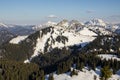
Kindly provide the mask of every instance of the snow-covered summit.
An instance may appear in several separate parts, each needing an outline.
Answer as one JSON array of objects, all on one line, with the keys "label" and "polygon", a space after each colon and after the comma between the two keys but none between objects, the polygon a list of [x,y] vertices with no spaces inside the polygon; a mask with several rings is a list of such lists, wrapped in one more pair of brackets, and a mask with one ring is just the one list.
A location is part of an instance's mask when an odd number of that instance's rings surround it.
[{"label": "snow-covered summit", "polygon": [[58,24],[55,22],[49,21],[47,22],[42,24],[36,25],[33,27],[32,28],[33,30],[37,30],[37,31],[46,27],[52,26],[56,26]]},{"label": "snow-covered summit", "polygon": [[77,20],[71,20],[69,23],[71,24],[69,25],[74,24],[84,25],[84,23],[80,22]]},{"label": "snow-covered summit", "polygon": [[55,26],[54,27],[67,30],[69,29],[70,30],[77,31],[81,30],[84,26],[84,24],[76,20],[73,20],[69,21],[65,19],[61,21]]},{"label": "snow-covered summit", "polygon": [[39,30],[43,27],[40,23],[39,25],[35,25],[35,26],[31,28],[34,30]]},{"label": "snow-covered summit", "polygon": [[89,21],[88,21],[84,24],[91,26],[97,25],[98,26],[106,26],[106,23],[101,19],[94,19]]},{"label": "snow-covered summit", "polygon": [[49,21],[46,23],[42,25],[47,26],[54,26],[58,24],[55,22]]},{"label": "snow-covered summit", "polygon": [[[93,37],[98,34],[95,34],[95,33],[91,31],[87,28],[80,29],[80,30],[76,32],[76,31],[68,29],[64,29],[58,28],[58,26],[54,27],[46,27],[38,31],[34,34],[31,35],[31,37],[35,36],[33,37],[35,37],[35,41],[34,39],[35,42],[33,42],[33,44],[36,43],[33,48],[34,52],[35,53],[31,56],[30,60],[31,59],[36,56],[37,56],[42,53],[43,53],[43,54],[52,50],[55,48],[59,48],[60,49],[64,47],[74,46],[75,45],[79,45],[77,46],[81,45],[81,47],[83,47],[87,44],[95,39],[97,37]],[[32,37],[32,40],[31,39],[30,37],[29,37],[25,39],[26,43],[29,39],[29,41],[32,41],[33,39]],[[86,34],[87,33],[89,34]]]},{"label": "snow-covered summit", "polygon": [[[48,22],[49,26],[48,27],[44,27],[36,33],[34,34],[37,35],[36,38],[35,43],[36,43],[34,47],[34,53],[31,57],[31,58],[36,56],[40,54],[41,53],[45,53],[50,51],[55,48],[60,48],[72,46],[77,45],[81,45],[82,47],[84,46],[95,39],[94,35],[95,36],[97,36],[97,34],[90,30],[86,27],[83,27],[83,23],[82,25],[79,21],[73,20],[69,22],[68,20],[64,20],[60,22],[56,25],[56,23],[52,22]],[[50,26],[51,24],[55,24],[51,26]]]},{"label": "snow-covered summit", "polygon": [[83,28],[84,26],[84,24],[83,23],[76,20],[73,20],[69,22],[69,28],[77,31]]},{"label": "snow-covered summit", "polygon": [[0,27],[8,28],[9,27],[5,24],[0,22]]},{"label": "snow-covered summit", "polygon": [[69,24],[68,20],[65,19],[61,21],[56,25],[59,26],[64,27],[68,27],[69,25]]},{"label": "snow-covered summit", "polygon": [[107,23],[100,19],[95,19],[88,21],[85,23],[85,27],[87,27],[96,33],[100,35],[109,35],[114,34],[114,31],[116,31],[111,29],[113,29],[112,26],[108,27],[109,25]]}]

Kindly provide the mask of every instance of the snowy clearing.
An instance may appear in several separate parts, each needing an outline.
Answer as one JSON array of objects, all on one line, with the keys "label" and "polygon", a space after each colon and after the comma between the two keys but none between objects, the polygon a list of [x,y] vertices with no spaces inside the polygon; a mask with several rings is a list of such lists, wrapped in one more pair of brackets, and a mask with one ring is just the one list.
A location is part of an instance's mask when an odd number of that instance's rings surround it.
[{"label": "snowy clearing", "polygon": [[109,59],[114,59],[112,60],[117,59],[119,61],[120,61],[120,57],[119,59],[116,55],[108,54],[99,54],[101,55],[97,55],[103,60],[104,59],[108,60]]},{"label": "snowy clearing", "polygon": [[11,42],[8,43],[15,44],[19,44],[19,42],[20,42],[27,38],[29,36],[18,36],[16,37],[9,41]]},{"label": "snowy clearing", "polygon": [[83,28],[79,33],[82,35],[95,36],[97,36],[97,34],[92,31],[91,31],[87,28]]},{"label": "snowy clearing", "polygon": [[[100,77],[100,69],[98,68],[96,68],[96,71],[90,70],[90,71],[86,68],[84,68],[83,71],[76,70],[78,71],[78,75],[73,75],[72,78],[69,74],[65,73],[61,74],[58,75],[54,73],[54,77],[53,75],[54,79],[55,80],[94,80],[94,76],[96,76],[96,80],[101,80],[99,79]],[[112,75],[112,77],[107,80],[120,80],[120,75],[118,74],[114,74],[116,75]],[[48,80],[48,77],[50,76],[47,75],[45,80]]]}]

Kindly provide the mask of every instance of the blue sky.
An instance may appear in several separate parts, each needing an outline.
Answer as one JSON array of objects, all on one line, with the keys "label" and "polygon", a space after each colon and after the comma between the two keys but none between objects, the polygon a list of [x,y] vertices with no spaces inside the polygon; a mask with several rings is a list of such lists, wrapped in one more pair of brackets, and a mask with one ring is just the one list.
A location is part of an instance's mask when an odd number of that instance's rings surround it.
[{"label": "blue sky", "polygon": [[111,22],[116,23],[120,22],[120,0],[0,0],[0,21],[3,22],[7,23],[22,24],[38,24],[49,20],[54,21],[59,21],[63,19],[67,19],[69,20],[76,19],[82,21],[90,20],[91,19],[96,18],[100,18],[108,22]]}]

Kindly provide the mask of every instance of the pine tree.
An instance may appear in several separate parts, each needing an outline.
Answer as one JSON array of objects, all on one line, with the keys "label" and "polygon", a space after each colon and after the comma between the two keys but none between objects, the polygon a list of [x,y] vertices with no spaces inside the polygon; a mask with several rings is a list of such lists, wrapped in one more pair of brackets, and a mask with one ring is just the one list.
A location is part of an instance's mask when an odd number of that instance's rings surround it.
[{"label": "pine tree", "polygon": [[0,80],[3,80],[3,77],[1,73],[0,76]]},{"label": "pine tree", "polygon": [[53,74],[50,74],[48,80],[54,80]]},{"label": "pine tree", "polygon": [[80,63],[79,61],[76,66],[76,68],[82,71],[83,67],[84,67],[84,63],[82,62]]},{"label": "pine tree", "polygon": [[104,66],[101,70],[101,73],[100,77],[101,75],[101,80],[106,80],[111,77],[112,73],[112,72],[109,68],[108,66]]},{"label": "pine tree", "polygon": [[72,70],[70,75],[72,76],[75,75],[78,75],[78,72],[77,71],[73,69],[73,72]]},{"label": "pine tree", "polygon": [[93,63],[92,68],[95,72],[96,65],[97,64]]},{"label": "pine tree", "polygon": [[94,74],[94,80],[98,79],[97,78],[96,74],[95,76]]}]

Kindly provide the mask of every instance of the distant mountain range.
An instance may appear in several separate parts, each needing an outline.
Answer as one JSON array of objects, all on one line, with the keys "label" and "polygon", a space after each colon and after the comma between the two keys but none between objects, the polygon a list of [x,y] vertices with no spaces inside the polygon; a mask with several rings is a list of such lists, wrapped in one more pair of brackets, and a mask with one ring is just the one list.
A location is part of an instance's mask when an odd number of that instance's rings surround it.
[{"label": "distant mountain range", "polygon": [[[80,22],[76,20],[69,21],[67,20],[60,21],[59,23],[49,21],[46,23],[38,25],[16,25],[8,24],[0,23],[0,44],[1,44],[16,36],[29,35],[36,32],[37,31],[46,27],[53,26],[53,27],[58,26],[63,28],[61,29],[70,29],[76,32],[83,28],[83,27],[87,27],[85,28],[89,29],[99,35],[114,34],[120,34],[120,24],[109,24],[100,19],[92,19],[94,20],[87,21],[84,23]],[[3,36],[4,34],[4,38]]]},{"label": "distant mountain range", "polygon": [[[27,52],[21,52],[25,55],[24,61],[27,62],[31,61],[31,59],[41,54],[44,54],[49,52],[56,48],[58,48],[60,49],[64,47],[78,46],[82,46],[80,48],[84,47],[86,45],[94,40],[97,36],[102,35],[117,35],[119,32],[119,25],[112,25],[104,22],[103,20],[99,19],[93,19],[93,20],[82,23],[76,20],[69,21],[67,20],[60,21],[59,23],[52,22],[50,21],[44,24],[38,25],[27,25],[23,26],[17,25],[8,25],[1,23],[0,24],[0,34],[1,44],[4,43],[5,43],[8,45],[16,46],[17,45],[23,48],[27,48],[26,51]],[[8,51],[13,54],[18,53],[16,52],[12,52]],[[5,51],[4,48],[2,49]],[[31,53],[29,52],[30,50],[31,52]],[[28,55],[29,53],[29,57]],[[22,54],[21,56],[23,56]]]},{"label": "distant mountain range", "polygon": [[[82,26],[86,27],[91,26],[88,28],[95,27],[98,31],[102,28],[102,29],[105,28],[103,29],[108,29],[114,32],[118,29],[119,29],[120,24],[119,26],[119,24],[109,24],[100,19],[92,19],[94,20],[87,21],[84,23],[80,22],[76,20],[69,21],[67,20],[60,21],[59,23],[49,21],[46,23],[38,25],[18,25],[8,24],[0,23],[0,30],[6,30],[14,34],[19,35],[28,35],[35,32],[36,31],[41,29],[42,28],[50,26],[59,26],[67,28],[67,27],[71,28],[69,27],[74,28],[75,27],[76,28],[80,26]],[[103,30],[100,31],[101,33],[102,31]]]}]

